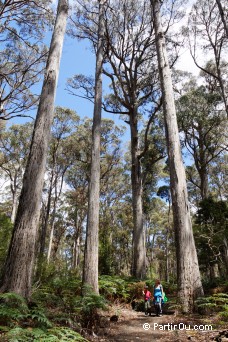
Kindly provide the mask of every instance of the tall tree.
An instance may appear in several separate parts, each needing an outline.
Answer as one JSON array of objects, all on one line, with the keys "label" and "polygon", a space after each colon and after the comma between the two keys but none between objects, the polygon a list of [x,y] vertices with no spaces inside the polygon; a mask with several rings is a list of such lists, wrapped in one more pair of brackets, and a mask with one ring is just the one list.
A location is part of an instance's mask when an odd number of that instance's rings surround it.
[{"label": "tall tree", "polygon": [[87,223],[84,262],[83,275],[83,285],[90,285],[94,292],[99,293],[98,282],[98,243],[99,221],[99,211],[100,189],[100,150],[101,128],[102,91],[102,71],[104,55],[104,37],[105,27],[104,22],[105,6],[106,0],[99,0],[99,11],[98,34],[98,42],[96,56],[95,88],[94,109],[93,119],[92,138],[91,168],[90,172],[89,191],[88,208]]},{"label": "tall tree", "polygon": [[206,198],[209,194],[209,167],[212,161],[222,154],[226,149],[226,116],[224,116],[224,111],[220,111],[221,105],[221,96],[216,92],[209,92],[205,86],[198,87],[191,82],[190,89],[177,100],[177,112],[179,128],[183,133],[181,140],[194,160],[195,167],[199,175],[199,182],[193,184],[200,189],[201,199]]},{"label": "tall tree", "polygon": [[[111,82],[110,88],[112,93],[104,98],[104,108],[105,111],[117,114],[123,114],[125,122],[129,124],[130,128],[131,142],[131,173],[133,218],[134,223],[133,236],[134,250],[132,264],[132,272],[138,279],[145,277],[146,271],[145,233],[143,225],[142,193],[143,191],[143,176],[141,168],[141,161],[145,155],[149,148],[148,139],[150,132],[150,126],[153,121],[155,113],[160,104],[157,98],[158,90],[158,75],[154,61],[155,51],[153,29],[149,18],[150,8],[146,0],[141,0],[137,2],[133,2],[129,0],[122,1],[111,1],[107,7],[105,24],[105,62],[103,68],[103,73],[108,77]],[[88,9],[80,22],[79,20],[80,33],[76,32],[76,36],[89,38],[96,45],[96,37],[94,34],[94,15],[93,11],[88,20]],[[85,93],[84,97],[93,100],[93,84],[91,78],[86,78],[82,75],[77,75],[67,84],[74,89],[83,89]],[[140,144],[139,128],[141,123],[142,115],[149,115],[149,119],[146,123],[144,144]],[[154,83],[150,83],[152,76]],[[157,154],[157,159],[162,157]]]},{"label": "tall tree", "polygon": [[[106,27],[107,63],[104,68],[104,73],[110,80],[113,93],[107,99],[105,106],[107,111],[125,115],[125,121],[130,125],[131,149],[131,183],[132,189],[133,229],[133,250],[132,273],[136,278],[141,279],[146,276],[146,256],[145,233],[143,221],[143,205],[142,201],[143,191],[143,177],[141,161],[148,151],[149,147],[148,138],[150,127],[159,104],[159,100],[155,99],[158,93],[158,77],[155,66],[154,60],[155,52],[153,27],[149,19],[149,9],[147,1],[142,1],[134,2],[127,0],[113,3],[110,9],[108,23]],[[149,118],[146,123],[145,136],[145,144],[141,144],[139,130],[141,115],[149,113]],[[118,15],[120,10],[123,15]]]},{"label": "tall tree", "polygon": [[224,200],[224,199],[228,200],[228,155],[226,152],[225,154],[218,157],[215,161],[211,163],[210,168],[210,186],[212,187],[213,191],[213,196],[214,196],[220,200]]},{"label": "tall tree", "polygon": [[40,255],[44,255],[45,246],[45,242],[51,209],[52,202],[56,203],[55,197],[52,196],[53,192],[58,193],[59,198],[61,194],[60,188],[61,189],[63,185],[63,181],[65,174],[67,170],[73,162],[73,157],[69,145],[68,141],[70,136],[74,132],[76,128],[76,123],[80,120],[76,113],[66,108],[56,107],[55,112],[53,123],[51,131],[51,140],[50,140],[47,163],[47,170],[46,172],[48,180],[47,181],[49,184],[46,186],[48,189],[46,204],[43,204],[43,210],[45,207],[45,214],[43,222],[41,231],[40,248]]},{"label": "tall tree", "polygon": [[21,194],[12,237],[5,266],[1,283],[1,291],[12,291],[18,293],[26,298],[30,297],[32,281],[34,260],[35,248],[37,237],[38,224],[40,213],[40,207],[47,155],[50,131],[54,113],[54,103],[61,56],[67,18],[69,5],[67,0],[59,0],[55,25],[52,37],[49,54],[46,67],[46,71],[41,94],[37,115],[35,123],[28,161],[26,166]]},{"label": "tall tree", "polygon": [[[213,77],[217,84],[223,100],[227,116],[228,116],[228,107],[227,84],[227,77],[223,70],[226,59],[228,44],[228,38],[225,33],[223,23],[217,6],[215,0],[198,0],[193,6],[189,16],[188,26],[187,30],[189,39],[190,51],[195,64],[202,71]],[[200,60],[200,53],[204,55],[204,66]],[[205,64],[205,58],[209,62]],[[212,64],[210,60],[213,60]]]},{"label": "tall tree", "polygon": [[152,11],[155,29],[157,55],[161,86],[163,98],[163,106],[167,145],[169,162],[173,216],[175,232],[177,263],[178,295],[182,308],[183,312],[188,312],[193,310],[194,299],[198,296],[203,294],[203,290],[201,280],[191,222],[190,214],[190,210],[188,202],[186,179],[181,153],[174,98],[171,75],[167,53],[165,39],[160,18],[160,0],[151,0]]},{"label": "tall tree", "polygon": [[14,223],[15,219],[16,211],[18,203],[18,199],[20,192],[22,184],[22,180],[24,171],[28,156],[31,139],[33,124],[32,123],[28,123],[23,125],[12,125],[8,130],[4,130],[0,136],[0,150],[1,154],[0,163],[0,167],[3,171],[4,176],[10,184],[10,189],[12,201],[11,202],[11,222]]},{"label": "tall tree", "polygon": [[[73,266],[78,268],[79,262],[82,258],[81,252],[84,246],[84,231],[85,221],[88,204],[88,186],[90,175],[92,136],[92,121],[87,118],[77,128],[76,132],[67,139],[71,145],[71,152],[74,162],[67,172],[66,177],[66,181],[71,190],[66,193],[69,206],[68,214],[69,228],[69,241],[72,241],[73,249]],[[100,213],[107,218],[107,210],[113,211],[110,207],[105,205],[109,197],[109,202],[113,202],[119,187],[123,188],[123,184],[118,182],[119,173],[122,175],[119,164],[120,154],[120,142],[119,137],[123,132],[123,128],[115,126],[112,120],[103,119],[101,122],[101,166],[100,179],[101,183],[100,198],[101,204]],[[101,236],[103,218],[99,225],[99,236]],[[124,189],[121,194],[124,195]],[[107,229],[105,225],[104,230]],[[72,249],[70,253],[72,256]],[[99,266],[99,273],[101,271]]]},{"label": "tall tree", "polygon": [[38,102],[38,97],[34,92],[33,85],[38,83],[41,79],[42,75],[42,71],[44,67],[47,55],[47,49],[44,44],[44,34],[52,19],[51,0],[39,0],[30,1],[24,0],[18,1],[14,0],[6,1],[0,2],[0,38],[1,42],[0,71],[0,119],[6,120],[18,116],[27,116],[26,112],[30,109],[35,108]]},{"label": "tall tree", "polygon": [[219,277],[219,271],[225,271],[226,275],[228,274],[228,245],[227,241],[228,231],[227,219],[228,213],[228,205],[227,201],[217,201],[211,197],[208,198],[201,201],[195,217],[195,230],[196,242],[199,252],[199,256],[201,260],[202,266],[204,266],[204,270],[207,274],[209,270],[211,279]]}]

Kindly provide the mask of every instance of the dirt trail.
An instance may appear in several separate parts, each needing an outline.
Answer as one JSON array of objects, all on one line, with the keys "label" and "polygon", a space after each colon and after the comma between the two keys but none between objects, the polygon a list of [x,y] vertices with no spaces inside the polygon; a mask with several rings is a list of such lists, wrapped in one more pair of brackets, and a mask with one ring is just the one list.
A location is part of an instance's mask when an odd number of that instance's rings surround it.
[{"label": "dirt trail", "polygon": [[[161,317],[151,316],[146,316],[141,312],[135,312],[127,309],[122,311],[118,322],[111,322],[110,327],[106,328],[105,333],[102,337],[99,338],[99,342],[134,342],[138,341],[147,342],[157,341],[164,342],[174,342],[190,341],[194,342],[199,341],[206,341],[211,342],[216,334],[216,332],[211,331],[193,330],[193,326],[196,322],[188,322],[185,320],[178,318],[173,315],[165,315]],[[178,325],[174,328],[174,324]],[[145,331],[145,327],[149,329]]]}]

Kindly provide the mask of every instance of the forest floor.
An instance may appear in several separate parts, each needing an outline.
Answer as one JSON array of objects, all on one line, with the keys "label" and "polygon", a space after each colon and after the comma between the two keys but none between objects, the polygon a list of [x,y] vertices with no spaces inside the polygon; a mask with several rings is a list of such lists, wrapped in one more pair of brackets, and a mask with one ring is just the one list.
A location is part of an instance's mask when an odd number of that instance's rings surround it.
[{"label": "forest floor", "polygon": [[[161,317],[156,317],[153,313],[152,316],[147,316],[142,312],[138,312],[125,308],[120,311],[119,317],[117,322],[111,322],[99,330],[98,336],[91,340],[102,342],[134,342],[138,341],[147,342],[155,341],[166,342],[199,341],[228,341],[228,338],[225,337],[228,332],[228,324],[220,326],[216,324],[213,317],[195,315],[189,316],[177,316],[174,314],[165,314]],[[220,333],[227,331],[221,335],[221,339],[217,339]],[[212,324],[212,330],[208,330],[208,326]]]}]

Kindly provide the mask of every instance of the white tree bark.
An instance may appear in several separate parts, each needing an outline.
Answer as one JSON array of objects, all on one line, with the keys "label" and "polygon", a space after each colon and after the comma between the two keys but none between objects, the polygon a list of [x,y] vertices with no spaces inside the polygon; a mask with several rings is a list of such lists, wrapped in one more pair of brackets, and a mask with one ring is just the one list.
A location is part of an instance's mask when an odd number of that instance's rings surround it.
[{"label": "white tree bark", "polygon": [[182,308],[183,312],[191,312],[194,307],[194,300],[198,295],[203,295],[203,291],[199,269],[191,222],[189,205],[188,201],[185,170],[182,159],[180,145],[176,114],[171,75],[166,48],[165,40],[160,20],[160,0],[151,0],[153,12],[153,18],[155,27],[156,43],[159,70],[161,86],[163,98],[163,107],[166,135],[169,162],[171,190],[174,221],[176,247],[177,263],[178,295]]},{"label": "white tree bark", "polygon": [[69,5],[67,0],[59,0],[55,25],[51,43],[41,95],[31,143],[30,152],[24,176],[22,189],[12,237],[6,262],[4,269],[3,279],[1,283],[1,291],[13,291],[29,299],[31,290],[35,252],[39,219],[40,214],[41,200],[44,177],[51,125],[53,120],[54,110],[54,103],[61,56]]},{"label": "white tree bark", "polygon": [[96,58],[95,87],[95,96],[93,121],[92,136],[92,145],[91,166],[90,175],[89,192],[88,209],[87,222],[86,235],[84,259],[83,278],[84,293],[86,293],[86,286],[90,286],[95,293],[99,293],[98,280],[98,247],[99,243],[98,239],[99,225],[99,210],[100,188],[100,150],[101,128],[102,91],[102,79],[103,53],[104,31],[105,33],[104,18],[104,8],[106,0],[99,0],[99,13],[98,36],[98,42]]},{"label": "white tree bark", "polygon": [[132,166],[131,171],[132,193],[133,219],[134,226],[133,231],[133,253],[132,274],[135,278],[140,279],[144,279],[146,275],[146,257],[145,236],[145,232],[143,224],[142,191],[143,193],[142,184],[142,178],[140,161],[138,157],[139,151],[138,141],[139,139],[138,134],[138,130],[137,113],[132,113],[130,116],[131,140],[131,152]]}]

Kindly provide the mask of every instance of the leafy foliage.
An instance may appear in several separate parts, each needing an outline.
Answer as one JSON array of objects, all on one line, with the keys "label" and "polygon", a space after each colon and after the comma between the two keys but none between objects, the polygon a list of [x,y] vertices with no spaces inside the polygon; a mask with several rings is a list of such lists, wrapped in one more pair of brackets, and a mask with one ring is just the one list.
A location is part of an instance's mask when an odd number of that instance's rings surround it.
[{"label": "leafy foliage", "polygon": [[[32,302],[27,304],[24,298],[15,293],[8,293],[0,294],[0,330],[2,335],[9,341],[24,341],[43,341],[47,342],[56,341],[86,341],[80,334],[65,326],[53,326],[53,324],[47,317],[45,313],[48,308],[44,309],[45,302],[44,298],[48,298],[49,293],[47,292],[52,289],[47,287],[35,295],[37,302]],[[91,294],[84,298],[80,297],[80,301],[77,296],[73,298],[73,290],[72,292],[72,298],[75,299],[73,303],[78,304],[75,309],[80,311],[85,309],[85,316],[89,311],[92,317],[94,308],[103,306],[102,298],[99,302],[98,296],[93,295]],[[70,321],[70,313],[64,313],[66,310],[66,305],[62,299],[62,306],[59,308],[63,311],[62,313],[65,317],[64,324]],[[44,290],[43,297],[40,293]],[[58,300],[58,295],[54,298]],[[51,316],[49,311],[47,315]]]},{"label": "leafy foliage", "polygon": [[9,325],[10,326],[14,326],[18,324],[22,324],[38,327],[51,327],[52,325],[46,316],[44,308],[40,307],[36,305],[30,308],[27,304],[24,298],[19,295],[15,293],[4,293],[0,295],[0,320],[1,324]]},{"label": "leafy foliage", "polygon": [[228,294],[224,293],[218,293],[211,296],[197,299],[196,301],[196,305],[199,312],[199,313],[204,314],[209,314],[212,312],[219,312],[221,316],[226,316],[228,312]]},{"label": "leafy foliage", "polygon": [[225,247],[225,243],[228,232],[227,218],[228,216],[228,206],[226,201],[215,201],[213,198],[209,197],[200,202],[199,208],[196,215],[195,222],[195,234],[196,244],[198,251],[199,259],[201,263],[207,271],[209,265],[213,265],[215,263],[220,263],[225,262],[226,256]]},{"label": "leafy foliage", "polygon": [[75,304],[77,304],[77,309],[81,311],[83,313],[87,315],[92,315],[98,308],[105,309],[106,307],[107,302],[103,296],[98,295],[92,291],[90,287],[86,285],[86,288],[85,293],[87,294],[82,297],[76,297]]},{"label": "leafy foliage", "polygon": [[2,293],[4,294],[0,294],[0,319],[1,323],[5,323],[9,325],[15,324],[14,323],[26,318],[29,312],[29,310],[26,302],[24,298],[19,295],[15,293]]},{"label": "leafy foliage", "polygon": [[9,217],[8,217],[3,213],[0,212],[0,228],[1,226],[0,235],[0,269],[3,266],[8,248],[11,236],[12,230],[12,224],[10,221]]},{"label": "leafy foliage", "polygon": [[87,340],[85,339],[79,334],[71,329],[64,327],[57,327],[50,329],[46,331],[40,329],[34,328],[36,329],[24,329],[19,327],[15,327],[17,328],[12,329],[6,334],[6,338],[10,341],[15,342],[50,342],[67,341],[71,341],[86,342]]},{"label": "leafy foliage", "polygon": [[118,298],[118,299],[122,299],[126,300],[130,297],[128,286],[126,280],[117,276],[107,276],[104,275],[99,277],[99,289],[101,294],[102,294],[108,299],[112,301]]},{"label": "leafy foliage", "polygon": [[32,319],[32,321],[36,324],[34,325],[45,327],[52,327],[52,325],[50,321],[47,318],[44,312],[44,309],[40,307],[36,307],[36,308],[31,309],[28,315],[27,314],[27,319]]}]

